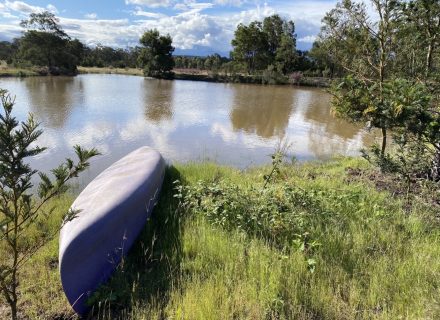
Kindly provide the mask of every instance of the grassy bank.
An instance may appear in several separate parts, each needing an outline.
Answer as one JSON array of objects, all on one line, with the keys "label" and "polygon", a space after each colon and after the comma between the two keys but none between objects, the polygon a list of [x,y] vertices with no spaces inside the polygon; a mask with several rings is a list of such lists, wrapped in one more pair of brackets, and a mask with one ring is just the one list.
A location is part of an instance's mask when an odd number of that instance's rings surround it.
[{"label": "grassy bank", "polygon": [[197,71],[191,72],[191,70],[180,69],[178,70],[174,70],[175,75],[175,79],[186,80],[211,82],[230,83],[238,83],[261,84],[293,85],[315,87],[329,87],[331,83],[332,79],[320,77],[301,77],[294,83],[283,77],[281,78],[268,78],[263,75],[230,74],[218,73],[213,73],[205,71]]},{"label": "grassy bank", "polygon": [[35,76],[40,75],[36,71],[31,69],[17,68],[7,65],[5,61],[0,61],[0,77],[18,77]]},{"label": "grassy bank", "polygon": [[[202,70],[174,69],[174,79],[179,80],[201,81],[206,82],[229,83],[239,83],[258,84],[262,84],[263,80],[261,75],[246,75],[242,74],[232,75],[228,75],[221,73],[216,74]],[[143,70],[135,68],[123,68],[101,67],[78,67],[78,72],[81,74],[95,73],[96,74],[112,74],[135,75],[143,76]],[[301,77],[295,85],[315,87],[327,87],[330,85],[331,79],[319,77]],[[291,84],[287,82],[283,82],[281,83],[272,83],[275,84]]]},{"label": "grassy bank", "polygon": [[[263,80],[261,75],[236,75],[214,74],[203,71],[192,72],[184,69],[177,70],[174,70],[174,79],[179,80],[201,81],[206,82],[229,83],[237,83],[262,84]],[[143,70],[136,68],[124,68],[102,67],[86,67],[78,66],[78,74],[115,74],[128,75],[143,76]],[[47,75],[35,69],[17,68],[9,66],[4,63],[0,65],[0,77],[17,77],[40,76]],[[294,85],[314,87],[327,87],[330,85],[331,79],[315,77],[303,77]],[[273,84],[291,84],[287,82],[278,83],[274,82]]]},{"label": "grassy bank", "polygon": [[77,71],[81,74],[86,74],[90,73],[95,74],[115,74],[130,75],[134,75],[143,76],[143,71],[142,69],[132,68],[122,68],[102,67],[103,68],[95,67],[85,67],[79,66]]},{"label": "grassy bank", "polygon": [[[440,234],[438,190],[427,186],[419,186],[416,193],[409,198],[399,197],[399,183],[380,176],[361,159],[338,159],[324,163],[309,163],[282,166],[279,174],[268,177],[272,167],[258,168],[244,172],[207,163],[169,167],[160,201],[139,240],[113,278],[93,298],[95,316],[99,319],[397,319],[436,319],[440,317]],[[62,293],[58,278],[57,261],[57,241],[53,240],[27,266],[22,275],[22,308],[27,317],[49,319],[74,317]],[[43,224],[50,229],[56,228],[59,222],[59,214]],[[72,198],[67,197],[57,200],[63,209],[67,208]]]}]

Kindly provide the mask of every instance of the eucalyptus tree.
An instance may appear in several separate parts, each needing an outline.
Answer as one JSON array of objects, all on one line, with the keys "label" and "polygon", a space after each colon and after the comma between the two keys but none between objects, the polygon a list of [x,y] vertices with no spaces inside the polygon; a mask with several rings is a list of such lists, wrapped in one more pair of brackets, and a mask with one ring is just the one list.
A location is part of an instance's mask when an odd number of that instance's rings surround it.
[{"label": "eucalyptus tree", "polygon": [[257,21],[253,21],[249,25],[239,24],[234,34],[234,38],[231,43],[233,47],[231,54],[232,59],[236,62],[243,63],[246,65],[246,71],[250,74],[256,71],[265,69],[269,63],[269,50],[268,46],[267,35],[263,30],[263,26],[261,22]]},{"label": "eucalyptus tree", "polygon": [[249,74],[265,69],[272,65],[271,69],[276,68],[280,73],[287,74],[293,70],[297,62],[296,41],[295,26],[293,21],[288,21],[282,18],[277,14],[264,18],[263,22],[258,21],[254,21],[247,25],[240,24],[235,31],[234,38],[231,43],[233,47],[231,54],[232,59],[236,62],[245,64]]},{"label": "eucalyptus tree", "polygon": [[421,54],[422,59],[424,60],[422,73],[421,76],[428,80],[434,71],[434,55],[439,48],[440,40],[440,1],[436,0],[414,0],[402,4],[404,17],[405,17],[404,23],[401,27],[408,29],[411,33],[406,34],[408,38],[417,40],[410,43],[414,46],[412,50]]},{"label": "eucalyptus tree", "polygon": [[28,20],[24,20],[19,24],[26,30],[19,42],[20,44],[18,56],[22,60],[28,61],[34,65],[47,67],[51,73],[72,73],[76,72],[76,67],[80,62],[83,46],[78,40],[72,42],[70,37],[64,32],[59,23],[59,19],[51,12],[46,11],[39,13],[31,13]]},{"label": "eucalyptus tree", "polygon": [[174,65],[174,61],[172,57],[172,54],[175,48],[172,45],[172,40],[171,35],[161,36],[157,30],[149,30],[142,35],[139,42],[144,46],[140,49],[138,59],[139,63],[144,70],[144,74],[147,76],[160,77],[169,77]]},{"label": "eucalyptus tree", "polygon": [[18,48],[18,42],[15,40],[14,42],[2,41],[0,41],[0,60],[4,60],[8,63],[12,62],[12,60],[16,53]]}]

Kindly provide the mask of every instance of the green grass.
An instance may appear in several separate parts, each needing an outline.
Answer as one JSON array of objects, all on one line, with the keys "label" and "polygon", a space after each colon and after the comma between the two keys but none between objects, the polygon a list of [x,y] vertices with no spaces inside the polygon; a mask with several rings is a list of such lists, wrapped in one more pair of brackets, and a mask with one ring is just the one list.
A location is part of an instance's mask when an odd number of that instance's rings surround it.
[{"label": "green grass", "polygon": [[38,73],[30,69],[21,68],[17,68],[10,66],[5,62],[7,61],[0,60],[0,77],[19,77],[30,76],[34,76],[38,75]]},{"label": "green grass", "polygon": [[[433,193],[425,189],[413,197],[412,205],[408,206],[405,199],[394,198],[387,192],[378,192],[368,176],[372,169],[362,160],[344,158],[322,163],[314,162],[282,167],[280,176],[269,186],[268,191],[261,191],[264,181],[263,177],[271,168],[257,168],[244,172],[207,163],[169,167],[160,201],[139,240],[110,282],[102,287],[93,298],[95,318],[100,319],[349,319],[440,319],[440,224],[438,220],[439,208],[429,203],[421,195]],[[58,318],[74,318],[62,293],[58,278],[57,261],[57,238],[40,251],[21,274],[22,309],[29,318],[53,319]],[[305,230],[306,236],[312,239],[316,245],[304,240],[305,246],[298,245],[298,241],[285,240],[275,241],[258,230],[285,230],[289,224],[274,225],[272,220],[255,230],[244,224],[224,224],[220,218],[225,214],[217,210],[219,202],[224,211],[236,209],[238,214],[259,214],[275,204],[289,217],[303,221],[295,230]],[[201,201],[199,206],[190,205],[182,206],[175,196],[175,179],[187,186],[186,194],[199,188],[199,183],[219,191],[197,195]],[[316,207],[311,209],[282,192],[287,185],[312,198]],[[68,207],[72,199],[66,196],[59,201],[61,213]],[[48,221],[49,229],[56,229],[60,220],[55,217]],[[232,186],[237,188],[236,195],[220,193]],[[272,204],[265,205],[267,195],[272,196]],[[315,261],[313,273],[309,264],[311,258]],[[240,203],[240,195],[248,195]],[[224,199],[231,199],[230,203],[220,202]]]},{"label": "green grass", "polygon": [[0,68],[0,77],[21,77],[36,76],[40,75],[38,73],[32,70],[28,69],[20,68],[7,67],[5,68]]}]

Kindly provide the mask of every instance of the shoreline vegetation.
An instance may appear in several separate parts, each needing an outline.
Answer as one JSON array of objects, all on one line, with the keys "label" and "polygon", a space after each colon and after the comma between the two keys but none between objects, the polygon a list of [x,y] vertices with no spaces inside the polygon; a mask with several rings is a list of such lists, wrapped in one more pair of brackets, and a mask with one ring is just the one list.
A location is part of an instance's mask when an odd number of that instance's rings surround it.
[{"label": "shoreline vegetation", "polygon": [[[252,75],[238,74],[234,75],[222,73],[215,73],[205,70],[183,69],[174,69],[172,80],[185,80],[224,83],[240,83],[263,84],[262,77],[261,75]],[[143,70],[135,68],[89,67],[84,67],[80,66],[78,69],[78,74],[112,74],[133,75],[144,76]],[[329,87],[333,79],[321,77],[302,77],[295,82],[286,79],[286,81],[274,83],[266,83],[271,84],[281,85],[285,84],[316,87]]]},{"label": "shoreline vegetation", "polygon": [[[174,75],[172,80],[185,80],[224,83],[240,83],[263,84],[261,75],[245,75],[241,74],[233,75],[228,75],[221,73],[214,73],[203,70],[179,69],[174,69],[173,71]],[[138,68],[95,67],[86,67],[78,66],[78,74],[114,74],[140,76],[144,76],[143,70]],[[0,77],[22,77],[47,76],[48,74],[35,68],[18,68],[10,67],[3,63],[0,67]],[[322,77],[301,77],[294,82],[288,79],[282,82],[268,83],[265,84],[286,85],[293,85],[313,87],[329,87],[333,79]]]},{"label": "shoreline vegetation", "polygon": [[[282,319],[287,318],[310,319],[346,319],[363,318],[387,319],[408,318],[440,318],[438,287],[440,283],[440,232],[438,216],[439,204],[439,191],[426,184],[415,186],[409,198],[405,195],[405,183],[382,174],[361,158],[337,158],[326,162],[284,163],[278,167],[277,174],[267,178],[271,165],[243,171],[210,163],[195,163],[168,167],[159,202],[139,239],[110,281],[101,287],[91,300],[95,319],[161,319],[166,318],[189,319]],[[63,294],[58,273],[58,239],[54,239],[43,247],[21,271],[20,302],[21,317],[35,319],[76,319]],[[43,219],[34,227],[56,231],[75,196],[71,194],[56,198],[49,206],[58,207],[50,219]],[[0,297],[0,318],[7,318],[7,307]],[[37,230],[29,229],[29,237],[38,234]]]},{"label": "shoreline vegetation", "polygon": [[22,77],[35,76],[39,76],[40,74],[35,70],[31,68],[19,68],[10,66],[4,61],[0,61],[0,77]]}]

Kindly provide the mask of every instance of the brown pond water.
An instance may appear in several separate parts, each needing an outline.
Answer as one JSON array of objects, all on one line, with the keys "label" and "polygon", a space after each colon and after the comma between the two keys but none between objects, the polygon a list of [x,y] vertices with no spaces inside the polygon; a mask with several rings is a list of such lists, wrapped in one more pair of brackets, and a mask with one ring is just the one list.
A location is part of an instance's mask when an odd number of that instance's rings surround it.
[{"label": "brown pond water", "polygon": [[291,143],[289,154],[300,160],[324,159],[337,154],[354,155],[367,143],[371,143],[371,135],[361,128],[331,116],[329,102],[330,96],[322,89],[285,86],[268,86],[145,79],[141,77],[118,75],[80,75],[72,78],[58,77],[0,78],[0,88],[6,89],[16,96],[15,114],[20,119],[25,119],[27,113],[32,112],[41,123],[44,131],[39,143],[49,148],[45,153],[30,161],[35,167],[46,170],[53,167],[66,157],[72,156],[72,145],[79,144],[85,147],[96,147],[104,154],[92,162],[92,166],[79,183],[85,184],[113,162],[140,146],[148,145],[158,149],[169,162],[180,162],[209,160],[242,168],[270,162],[270,157],[281,138]]}]

